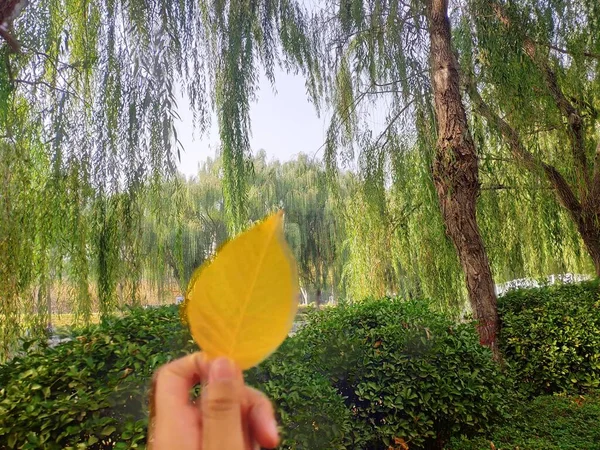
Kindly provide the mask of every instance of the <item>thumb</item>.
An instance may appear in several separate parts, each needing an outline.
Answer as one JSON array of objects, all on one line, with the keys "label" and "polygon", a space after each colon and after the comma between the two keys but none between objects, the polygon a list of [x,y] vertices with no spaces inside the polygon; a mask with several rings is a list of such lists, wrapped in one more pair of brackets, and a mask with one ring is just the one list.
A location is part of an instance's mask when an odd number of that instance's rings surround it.
[{"label": "thumb", "polygon": [[226,358],[218,358],[211,365],[207,385],[203,388],[201,396],[201,406],[203,433],[203,450],[244,450],[244,440],[241,416],[241,404],[244,384],[241,372],[232,361]]}]

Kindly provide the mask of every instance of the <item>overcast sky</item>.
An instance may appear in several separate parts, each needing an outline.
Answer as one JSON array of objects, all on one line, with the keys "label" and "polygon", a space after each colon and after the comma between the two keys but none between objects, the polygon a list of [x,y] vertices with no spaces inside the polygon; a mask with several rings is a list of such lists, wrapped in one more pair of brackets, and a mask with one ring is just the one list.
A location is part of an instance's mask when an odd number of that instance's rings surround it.
[{"label": "overcast sky", "polygon": [[[329,117],[326,113],[318,117],[313,105],[308,101],[303,77],[289,74],[276,69],[276,94],[265,76],[261,77],[259,97],[258,101],[252,105],[250,114],[252,131],[251,148],[254,153],[261,149],[265,150],[269,158],[276,158],[283,161],[291,159],[301,152],[313,156],[318,152],[317,156],[322,157],[323,151],[318,149],[324,144]],[[180,171],[189,177],[197,174],[198,163],[215,154],[219,142],[216,118],[213,118],[211,130],[200,138],[194,139],[192,116],[187,99],[183,98],[179,103],[179,112],[182,120],[177,126],[178,136],[185,150],[181,155],[181,161],[178,165]]]}]

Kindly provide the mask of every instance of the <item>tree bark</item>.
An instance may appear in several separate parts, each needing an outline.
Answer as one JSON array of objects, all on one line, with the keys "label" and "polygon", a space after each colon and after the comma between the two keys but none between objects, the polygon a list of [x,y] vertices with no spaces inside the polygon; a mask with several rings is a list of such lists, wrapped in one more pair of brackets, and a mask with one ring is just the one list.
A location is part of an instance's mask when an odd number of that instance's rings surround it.
[{"label": "tree bark", "polygon": [[580,215],[578,220],[576,220],[578,230],[586,248],[594,264],[596,276],[600,278],[600,218],[598,214],[594,212],[590,214],[584,210]]},{"label": "tree bark", "polygon": [[460,262],[465,275],[469,298],[475,318],[478,322],[478,331],[481,344],[491,348],[498,359],[497,340],[498,322],[497,301],[489,262],[476,220],[476,203],[479,192],[478,161],[474,143],[469,132],[465,110],[461,97],[458,65],[452,49],[450,24],[447,13],[448,0],[428,0],[427,16],[430,36],[430,59],[438,134],[435,157],[433,165],[433,176],[442,214],[448,234],[457,250]]},{"label": "tree bark", "polygon": [[0,25],[0,37],[2,37],[10,48],[13,53],[19,53],[20,51],[20,45],[18,41],[14,38],[8,29],[4,28]]}]

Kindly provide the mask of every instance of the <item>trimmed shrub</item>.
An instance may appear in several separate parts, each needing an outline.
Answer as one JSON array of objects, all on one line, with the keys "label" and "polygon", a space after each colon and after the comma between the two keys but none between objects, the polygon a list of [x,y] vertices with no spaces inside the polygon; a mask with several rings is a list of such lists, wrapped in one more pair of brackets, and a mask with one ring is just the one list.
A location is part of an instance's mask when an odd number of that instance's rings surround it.
[{"label": "trimmed shrub", "polygon": [[281,447],[300,450],[329,449],[345,449],[345,443],[351,429],[351,414],[344,404],[344,400],[330,384],[328,379],[304,365],[286,360],[285,355],[280,353],[248,372],[246,377],[248,384],[256,387],[266,393],[277,406],[282,439]]},{"label": "trimmed shrub", "polygon": [[[51,348],[40,343],[26,342],[23,355],[0,367],[0,448],[47,449],[69,449],[73,448],[110,449],[141,448],[145,446],[147,430],[147,399],[151,376],[160,365],[196,350],[188,331],[181,323],[177,306],[133,310],[124,318],[110,320],[101,325],[73,332],[72,340]],[[283,448],[307,449],[322,448],[341,448],[342,437],[349,427],[349,414],[341,398],[325,378],[300,366],[274,359],[249,372],[248,381],[262,390],[275,402],[282,426]]]},{"label": "trimmed shrub", "polygon": [[125,318],[110,320],[101,325],[76,332],[71,340],[52,349],[42,345],[0,367],[0,448],[63,449],[85,444],[90,448],[135,448],[145,443],[147,422],[147,400],[149,381],[155,369],[169,360],[181,356],[192,348],[188,333],[180,325],[175,307],[131,311]]},{"label": "trimmed shrub", "polygon": [[279,352],[327,378],[344,399],[353,419],[352,431],[346,437],[346,448],[372,450],[394,448],[401,448],[406,443],[411,449],[428,448],[441,448],[451,435],[470,435],[487,431],[492,423],[505,415],[508,398],[505,379],[492,359],[490,351],[480,346],[472,324],[457,325],[443,315],[432,312],[424,302],[383,299],[350,306],[340,307],[308,316],[308,323],[293,340],[288,340]]},{"label": "trimmed shrub", "polygon": [[501,319],[500,348],[512,370],[519,389],[530,395],[558,392],[585,392],[593,388],[597,388],[600,382],[600,290],[598,281],[512,291],[499,299],[499,312]]},{"label": "trimmed shrub", "polygon": [[[308,314],[308,324],[294,337],[286,340],[278,352],[245,375],[248,382],[262,390],[274,400],[282,428],[283,449],[401,449],[407,443],[411,449],[439,448],[453,435],[470,435],[488,431],[491,424],[503,415],[508,399],[505,380],[492,360],[490,352],[480,346],[472,324],[457,325],[442,315],[434,313],[422,302],[385,299]],[[147,421],[147,396],[151,376],[158,366],[196,349],[187,330],[181,323],[176,307],[132,310],[126,317],[73,333],[73,339],[54,348],[28,343],[27,352],[0,367],[0,448],[50,449],[91,448],[139,448],[145,446]]]}]

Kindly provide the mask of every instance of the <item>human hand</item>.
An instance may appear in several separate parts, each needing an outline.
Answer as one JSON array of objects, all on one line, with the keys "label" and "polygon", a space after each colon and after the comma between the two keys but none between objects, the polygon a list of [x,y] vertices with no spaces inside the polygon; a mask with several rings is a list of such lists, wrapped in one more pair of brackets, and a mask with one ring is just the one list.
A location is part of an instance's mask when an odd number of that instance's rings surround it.
[{"label": "human hand", "polygon": [[[153,450],[253,450],[261,447],[268,448],[277,447],[279,440],[277,426],[272,405],[264,394],[245,385],[241,370],[228,358],[221,358],[208,362],[201,353],[195,353],[162,366],[154,375],[151,398],[151,410],[149,448]],[[190,389],[199,382],[203,384],[198,406],[190,400]]]}]

